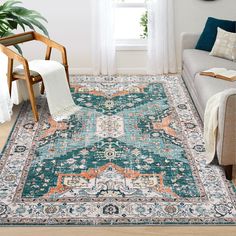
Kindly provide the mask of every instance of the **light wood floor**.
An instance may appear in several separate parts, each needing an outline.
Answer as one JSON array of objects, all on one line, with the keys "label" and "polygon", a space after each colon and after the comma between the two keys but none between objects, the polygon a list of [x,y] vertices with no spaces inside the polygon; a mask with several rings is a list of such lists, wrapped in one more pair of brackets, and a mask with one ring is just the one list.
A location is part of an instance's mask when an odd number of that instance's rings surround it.
[{"label": "light wood floor", "polygon": [[[236,236],[236,226],[197,226],[199,227],[191,226],[180,226],[182,227],[172,226],[169,227],[165,226],[152,226],[148,227],[0,227],[0,236],[135,236],[150,236],[154,235],[159,236],[195,236],[199,235],[204,236]],[[0,150],[2,149],[5,143],[18,114],[20,107],[15,107],[13,117],[11,121],[0,125]]]}]

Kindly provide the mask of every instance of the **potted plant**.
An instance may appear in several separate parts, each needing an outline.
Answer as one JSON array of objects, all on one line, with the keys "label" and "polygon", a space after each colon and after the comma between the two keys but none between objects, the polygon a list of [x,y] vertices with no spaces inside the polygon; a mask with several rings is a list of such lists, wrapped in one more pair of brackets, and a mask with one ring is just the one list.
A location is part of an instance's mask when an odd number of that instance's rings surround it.
[{"label": "potted plant", "polygon": [[[48,36],[48,32],[44,25],[40,22],[43,21],[47,22],[47,21],[39,12],[32,10],[27,9],[21,6],[18,5],[22,3],[21,1],[13,0],[9,0],[4,3],[0,5],[0,37],[4,37],[15,34],[14,33],[14,29],[15,30],[19,27],[20,27],[25,31],[27,27],[35,31],[35,27],[41,30],[44,34]],[[16,46],[17,50],[22,54],[21,48],[17,45]]]}]

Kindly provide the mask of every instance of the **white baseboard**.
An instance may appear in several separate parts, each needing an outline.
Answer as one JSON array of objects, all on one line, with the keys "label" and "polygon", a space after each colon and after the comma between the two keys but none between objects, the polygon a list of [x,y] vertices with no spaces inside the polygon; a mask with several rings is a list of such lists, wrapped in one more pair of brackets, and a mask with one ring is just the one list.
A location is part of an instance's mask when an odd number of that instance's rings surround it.
[{"label": "white baseboard", "polygon": [[147,75],[147,70],[146,68],[136,67],[134,68],[117,68],[117,74],[132,75]]},{"label": "white baseboard", "polygon": [[[117,74],[132,75],[147,75],[147,73],[146,68],[136,67],[132,68],[128,68],[129,67],[125,68],[117,68]],[[70,68],[69,71],[71,75],[93,75],[93,68],[89,68],[89,67],[87,68]]]},{"label": "white baseboard", "polygon": [[[126,67],[128,68],[117,68],[117,74],[120,75],[147,75],[147,69],[145,68],[138,67],[130,68]],[[93,68],[87,68],[83,67],[85,68],[70,68],[69,71],[70,75],[93,75]],[[181,73],[181,68],[178,68],[178,73]]]},{"label": "white baseboard", "polygon": [[70,68],[69,71],[70,75],[92,75],[93,73],[93,69],[91,68],[87,68],[83,67],[85,68]]}]

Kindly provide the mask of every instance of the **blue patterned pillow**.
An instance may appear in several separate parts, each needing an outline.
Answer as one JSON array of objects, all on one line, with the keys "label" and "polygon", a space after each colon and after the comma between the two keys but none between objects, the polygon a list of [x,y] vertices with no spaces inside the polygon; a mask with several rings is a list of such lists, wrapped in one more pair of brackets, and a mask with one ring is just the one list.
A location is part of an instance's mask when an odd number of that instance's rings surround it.
[{"label": "blue patterned pillow", "polygon": [[214,18],[213,17],[209,17],[207,20],[205,27],[203,31],[195,48],[200,50],[211,51],[215,42],[217,34],[217,27],[219,27],[224,30],[230,32],[236,32],[236,21],[223,20]]}]

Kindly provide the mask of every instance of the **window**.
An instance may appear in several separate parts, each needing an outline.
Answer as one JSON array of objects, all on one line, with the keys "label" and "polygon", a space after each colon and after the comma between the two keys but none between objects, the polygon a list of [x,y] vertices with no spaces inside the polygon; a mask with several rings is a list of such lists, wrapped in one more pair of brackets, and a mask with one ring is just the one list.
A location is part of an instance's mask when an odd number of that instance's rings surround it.
[{"label": "window", "polygon": [[129,49],[140,50],[146,49],[146,44],[147,40],[146,31],[147,30],[145,21],[147,20],[146,0],[115,0],[116,5],[115,16],[115,36],[117,44],[118,49],[124,50]]}]

